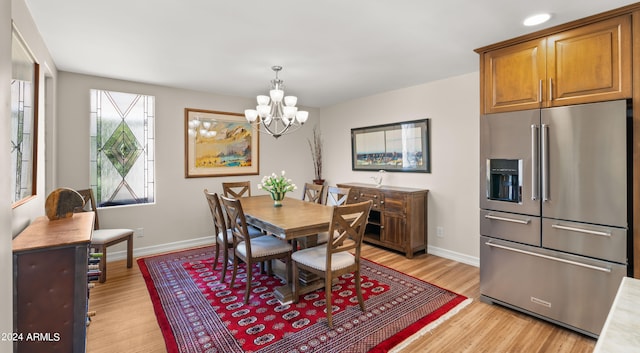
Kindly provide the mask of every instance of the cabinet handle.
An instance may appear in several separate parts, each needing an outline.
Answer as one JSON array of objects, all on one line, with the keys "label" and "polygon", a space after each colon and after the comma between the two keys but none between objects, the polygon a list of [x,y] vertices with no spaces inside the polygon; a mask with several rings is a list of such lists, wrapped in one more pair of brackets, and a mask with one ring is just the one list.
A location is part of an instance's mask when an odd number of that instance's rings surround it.
[{"label": "cabinet handle", "polygon": [[384,204],[384,200],[381,200],[380,203],[381,205]]},{"label": "cabinet handle", "polygon": [[538,103],[541,103],[542,101],[543,94],[542,90],[543,84],[543,80],[539,80],[539,88]]},{"label": "cabinet handle", "polygon": [[553,85],[552,78],[549,78],[549,101],[553,101]]},{"label": "cabinet handle", "polygon": [[519,253],[555,261],[569,264],[582,267],[599,271],[604,272],[610,273],[611,269],[582,263],[576,261],[568,260],[552,256],[546,255],[524,250],[509,247],[489,242],[486,242],[485,245]]},{"label": "cabinet handle", "polygon": [[609,232],[605,232],[593,230],[578,228],[573,227],[554,224],[551,225],[552,229],[553,228],[564,230],[577,232],[601,236],[611,237],[611,233]]}]

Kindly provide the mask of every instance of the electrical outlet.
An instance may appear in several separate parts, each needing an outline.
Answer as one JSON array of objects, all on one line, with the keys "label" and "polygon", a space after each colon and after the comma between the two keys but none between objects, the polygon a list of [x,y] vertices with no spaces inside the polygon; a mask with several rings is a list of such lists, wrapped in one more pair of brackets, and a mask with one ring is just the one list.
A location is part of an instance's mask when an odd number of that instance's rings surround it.
[{"label": "electrical outlet", "polygon": [[437,234],[436,232],[437,237],[442,238],[444,237],[444,230],[442,226],[437,226],[436,231],[437,229]]},{"label": "electrical outlet", "polygon": [[137,237],[143,237],[144,235],[144,229],[142,228],[136,228],[134,231],[134,235]]}]

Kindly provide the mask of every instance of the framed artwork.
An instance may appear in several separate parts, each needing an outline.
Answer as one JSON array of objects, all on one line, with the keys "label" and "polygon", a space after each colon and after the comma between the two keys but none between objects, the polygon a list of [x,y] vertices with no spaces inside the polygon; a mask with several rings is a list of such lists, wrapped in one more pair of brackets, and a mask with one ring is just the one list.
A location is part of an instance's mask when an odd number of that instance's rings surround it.
[{"label": "framed artwork", "polygon": [[11,91],[11,144],[10,148],[11,162],[10,180],[12,196],[12,209],[35,197],[37,190],[38,124],[38,110],[39,66],[32,55],[27,46],[14,27],[12,38],[12,68]]},{"label": "framed artwork", "polygon": [[243,114],[185,108],[185,120],[184,124],[185,136],[185,178],[243,175],[257,175],[259,171],[259,136],[257,124],[248,123]]},{"label": "framed artwork", "polygon": [[352,170],[359,171],[376,171],[383,170],[393,172],[415,172],[430,173],[430,119],[423,119],[382,125],[351,129],[352,151]]}]

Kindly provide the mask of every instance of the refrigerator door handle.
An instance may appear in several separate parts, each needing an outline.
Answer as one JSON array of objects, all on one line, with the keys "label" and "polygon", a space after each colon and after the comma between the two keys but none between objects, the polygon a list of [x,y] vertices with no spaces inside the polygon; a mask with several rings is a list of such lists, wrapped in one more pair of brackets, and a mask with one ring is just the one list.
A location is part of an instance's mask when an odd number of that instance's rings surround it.
[{"label": "refrigerator door handle", "polygon": [[491,214],[483,216],[487,219],[503,221],[521,224],[528,224],[532,221],[529,219],[525,219],[527,220],[509,218],[491,215],[489,215]]},{"label": "refrigerator door handle", "polygon": [[542,201],[545,202],[549,200],[549,195],[548,191],[549,187],[548,182],[548,155],[547,157],[548,149],[548,124],[541,124],[541,165],[542,197]]},{"label": "refrigerator door handle", "polygon": [[535,201],[538,200],[539,195],[538,184],[539,186],[538,173],[538,162],[539,158],[538,153],[538,126],[532,123],[531,128],[531,171],[532,169],[531,181],[532,185],[531,190],[532,191],[531,200]]},{"label": "refrigerator door handle", "polygon": [[592,230],[579,228],[560,225],[556,224],[552,224],[551,227],[557,229],[570,231],[589,234],[594,235],[609,237],[611,237],[611,233],[607,232]]},{"label": "refrigerator door handle", "polygon": [[560,258],[543,254],[538,253],[519,249],[497,244],[493,243],[489,241],[484,244],[491,247],[499,248],[505,250],[542,258],[554,261],[556,261],[573,265],[591,269],[603,272],[610,273],[612,269],[603,267],[597,266],[592,265],[570,260]]}]

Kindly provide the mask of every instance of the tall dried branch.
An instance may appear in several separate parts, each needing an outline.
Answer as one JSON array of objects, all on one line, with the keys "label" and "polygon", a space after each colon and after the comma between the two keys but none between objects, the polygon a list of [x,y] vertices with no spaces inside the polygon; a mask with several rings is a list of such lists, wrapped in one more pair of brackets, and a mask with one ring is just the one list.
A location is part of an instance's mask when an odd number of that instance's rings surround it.
[{"label": "tall dried branch", "polygon": [[314,126],[313,131],[313,138],[308,140],[314,166],[315,180],[322,180],[322,138],[321,134],[317,128],[317,126]]}]

